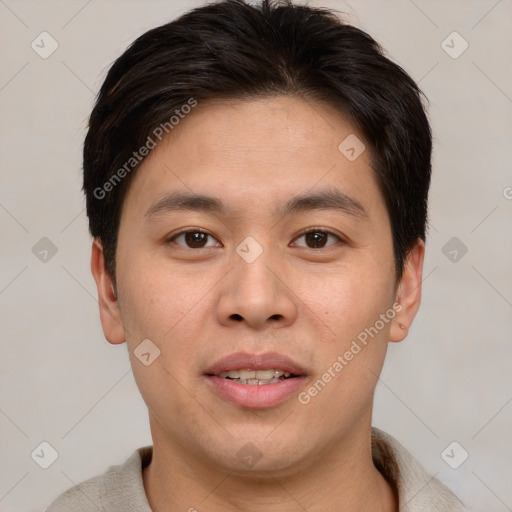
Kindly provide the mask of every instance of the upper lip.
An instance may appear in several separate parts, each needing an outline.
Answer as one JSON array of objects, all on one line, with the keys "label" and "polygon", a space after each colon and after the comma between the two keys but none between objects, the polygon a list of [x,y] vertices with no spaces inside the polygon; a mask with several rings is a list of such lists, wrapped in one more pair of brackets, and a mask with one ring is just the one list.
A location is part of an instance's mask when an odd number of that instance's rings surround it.
[{"label": "upper lip", "polygon": [[253,354],[245,352],[238,352],[225,356],[218,360],[205,371],[205,375],[219,375],[220,373],[235,370],[264,370],[269,369],[280,370],[295,375],[301,375],[305,374],[304,368],[286,355],[274,352],[268,352],[260,354]]}]

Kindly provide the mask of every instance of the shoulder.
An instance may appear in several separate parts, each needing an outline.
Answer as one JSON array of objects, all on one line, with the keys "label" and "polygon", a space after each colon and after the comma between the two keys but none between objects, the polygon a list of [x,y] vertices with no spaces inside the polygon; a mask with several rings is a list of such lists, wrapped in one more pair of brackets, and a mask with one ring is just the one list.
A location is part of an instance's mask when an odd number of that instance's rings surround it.
[{"label": "shoulder", "polygon": [[108,512],[116,510],[144,512],[151,512],[144,490],[142,475],[142,468],[148,464],[151,459],[152,446],[137,449],[122,465],[111,466],[105,473],[91,478],[71,488],[62,494],[46,508],[45,512]]},{"label": "shoulder", "polygon": [[65,512],[69,511],[84,512],[96,512],[105,510],[102,504],[103,486],[104,475],[100,475],[89,479],[69,489],[52,502],[45,512]]},{"label": "shoulder", "polygon": [[419,463],[414,458],[398,441],[388,434],[373,427],[372,432],[372,449],[375,464],[387,480],[394,485],[398,495],[400,510],[404,512],[429,512],[433,510],[440,512],[463,512],[467,510],[457,496],[441,482],[427,473]]}]

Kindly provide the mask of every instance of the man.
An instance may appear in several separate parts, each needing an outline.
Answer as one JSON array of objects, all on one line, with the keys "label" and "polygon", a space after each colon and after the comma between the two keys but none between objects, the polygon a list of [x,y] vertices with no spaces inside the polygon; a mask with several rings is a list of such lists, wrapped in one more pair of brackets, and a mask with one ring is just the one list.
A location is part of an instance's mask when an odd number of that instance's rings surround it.
[{"label": "man", "polygon": [[47,511],[190,511],[461,511],[463,505],[442,483],[430,477],[393,437],[371,427],[373,396],[389,342],[404,340],[420,304],[432,137],[417,86],[403,70],[384,56],[376,41],[325,10],[265,0],[258,6],[230,0],[203,6],[138,38],[110,69],[92,113],[84,148],[84,188],[93,243],[91,267],[98,289],[101,321],[106,339],[113,344],[127,343],[136,382],[148,407],[153,446],[137,449],[127,462],[77,486],[58,498]]}]

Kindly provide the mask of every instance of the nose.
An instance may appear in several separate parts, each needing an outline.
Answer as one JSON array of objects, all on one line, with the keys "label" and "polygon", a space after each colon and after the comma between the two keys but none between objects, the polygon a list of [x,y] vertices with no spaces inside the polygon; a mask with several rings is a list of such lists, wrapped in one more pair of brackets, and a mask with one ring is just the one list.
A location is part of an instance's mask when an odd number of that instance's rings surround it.
[{"label": "nose", "polygon": [[279,262],[279,258],[272,258],[269,250],[264,249],[262,253],[256,260],[249,263],[236,253],[233,254],[232,262],[232,269],[223,280],[219,290],[219,296],[217,304],[217,314],[219,323],[227,326],[236,323],[243,323],[255,330],[271,327],[277,328],[290,325],[295,321],[297,314],[297,305],[296,298],[282,270],[282,266]]}]

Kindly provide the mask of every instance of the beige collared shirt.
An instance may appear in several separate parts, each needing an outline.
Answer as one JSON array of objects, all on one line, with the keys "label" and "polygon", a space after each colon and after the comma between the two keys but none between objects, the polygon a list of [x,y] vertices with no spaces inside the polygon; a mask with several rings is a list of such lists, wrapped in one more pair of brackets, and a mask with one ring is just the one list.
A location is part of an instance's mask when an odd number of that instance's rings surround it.
[{"label": "beige collared shirt", "polygon": [[[92,478],[68,490],[54,501],[44,512],[152,512],[145,493],[142,475],[142,469],[150,463],[152,455],[152,445],[137,449],[124,464],[110,467],[104,474]],[[400,512],[462,512],[466,510],[458,498],[440,481],[428,475],[415,459],[391,436],[373,427],[372,432],[372,452],[375,465],[397,492]]]}]

